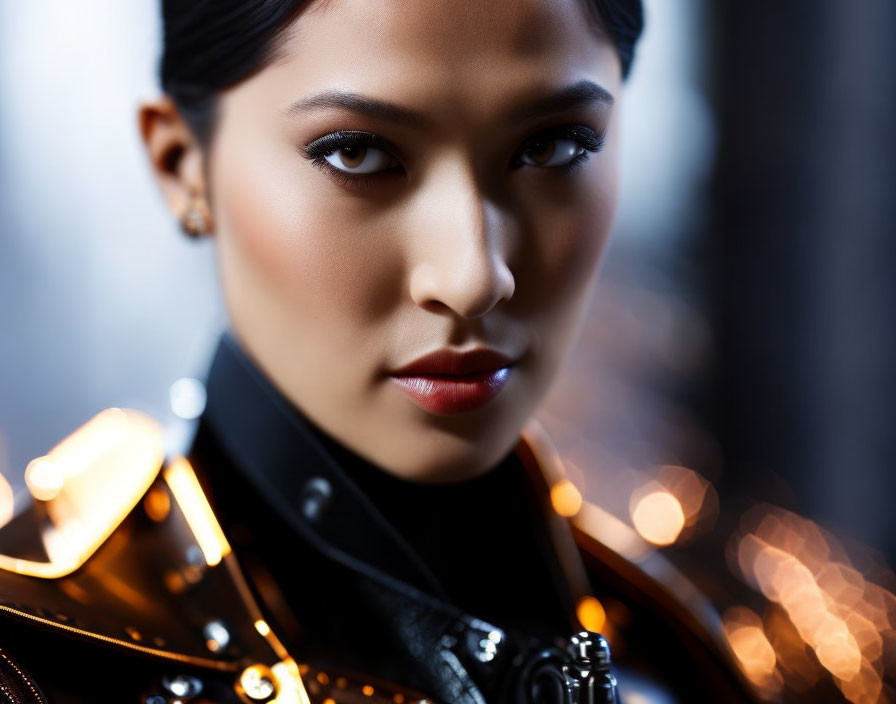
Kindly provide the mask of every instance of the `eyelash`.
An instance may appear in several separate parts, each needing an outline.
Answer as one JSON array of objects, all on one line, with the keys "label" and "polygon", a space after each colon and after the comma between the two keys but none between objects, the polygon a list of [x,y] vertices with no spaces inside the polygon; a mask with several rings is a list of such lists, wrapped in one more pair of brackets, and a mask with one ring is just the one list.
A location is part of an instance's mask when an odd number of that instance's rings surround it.
[{"label": "eyelash", "polygon": [[[313,165],[326,171],[338,182],[344,185],[362,188],[371,185],[375,178],[400,171],[400,166],[366,174],[353,174],[334,167],[325,158],[340,149],[355,147],[373,147],[380,149],[400,162],[401,158],[399,151],[388,141],[374,134],[360,131],[347,131],[341,130],[326,135],[301,148],[300,152],[311,161]],[[546,130],[527,140],[522,149],[512,158],[511,167],[515,169],[528,165],[520,162],[520,156],[540,141],[566,139],[573,141],[583,150],[567,163],[551,167],[539,167],[543,170],[564,174],[570,174],[576,171],[585,163],[592,153],[600,152],[604,143],[604,134],[583,125],[563,125]]]}]

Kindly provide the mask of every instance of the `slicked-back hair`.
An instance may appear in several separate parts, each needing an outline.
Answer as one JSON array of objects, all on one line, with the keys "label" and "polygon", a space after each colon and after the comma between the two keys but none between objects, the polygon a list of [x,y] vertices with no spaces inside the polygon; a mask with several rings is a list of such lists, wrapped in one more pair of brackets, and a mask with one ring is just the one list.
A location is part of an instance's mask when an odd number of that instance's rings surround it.
[{"label": "slicked-back hair", "polygon": [[[162,0],[163,48],[159,71],[162,90],[171,98],[200,143],[207,144],[214,132],[217,98],[221,92],[250,77],[273,60],[285,31],[309,0]],[[641,0],[584,0],[600,26],[614,43],[620,59],[623,79],[628,75],[633,60],[635,44],[643,29],[643,12]]]}]

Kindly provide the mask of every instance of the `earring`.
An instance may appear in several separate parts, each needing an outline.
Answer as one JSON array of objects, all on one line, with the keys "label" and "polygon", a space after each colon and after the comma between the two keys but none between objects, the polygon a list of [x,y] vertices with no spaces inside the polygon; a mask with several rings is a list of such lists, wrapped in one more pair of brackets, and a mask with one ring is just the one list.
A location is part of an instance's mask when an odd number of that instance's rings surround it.
[{"label": "earring", "polygon": [[212,231],[211,217],[204,199],[199,197],[194,197],[189,206],[182,215],[180,221],[181,229],[189,236],[195,238],[208,234]]}]

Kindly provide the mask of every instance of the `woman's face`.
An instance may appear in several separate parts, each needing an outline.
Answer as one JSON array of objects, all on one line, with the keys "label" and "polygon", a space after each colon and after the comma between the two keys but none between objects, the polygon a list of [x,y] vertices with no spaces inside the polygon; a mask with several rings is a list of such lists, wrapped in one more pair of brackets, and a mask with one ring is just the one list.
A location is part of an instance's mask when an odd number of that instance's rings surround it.
[{"label": "woman's face", "polygon": [[251,356],[283,392],[315,423],[357,453],[399,476],[445,481],[474,475],[497,463],[514,445],[524,421],[534,412],[576,334],[617,201],[619,60],[610,41],[595,28],[584,0],[492,0],[460,3],[455,0],[320,0],[309,5],[292,25],[274,62],[221,96],[218,126],[207,153],[206,170],[223,288],[235,332]]}]

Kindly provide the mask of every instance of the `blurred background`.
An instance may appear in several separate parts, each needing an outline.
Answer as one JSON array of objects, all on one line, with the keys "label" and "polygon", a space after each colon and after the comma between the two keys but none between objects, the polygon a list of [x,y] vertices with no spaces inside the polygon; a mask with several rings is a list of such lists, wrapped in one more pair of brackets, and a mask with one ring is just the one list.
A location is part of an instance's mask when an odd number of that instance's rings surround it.
[{"label": "blurred background", "polygon": [[[647,26],[624,98],[623,201],[583,338],[540,414],[566,461],[569,481],[557,507],[572,513],[596,506],[604,523],[638,539],[618,544],[636,562],[660,554],[704,590],[722,615],[720,624],[747,676],[768,700],[877,702],[893,700],[896,579],[888,566],[896,561],[896,416],[891,409],[896,393],[896,67],[896,4],[890,0],[715,3],[706,0],[647,0]],[[139,99],[154,95],[159,32],[154,1],[0,3],[0,525],[27,501],[25,466],[97,412],[112,405],[144,410],[165,423],[172,450],[183,446],[202,401],[199,384],[225,318],[217,292],[211,244],[186,241],[164,210],[139,145],[134,110]]]}]

